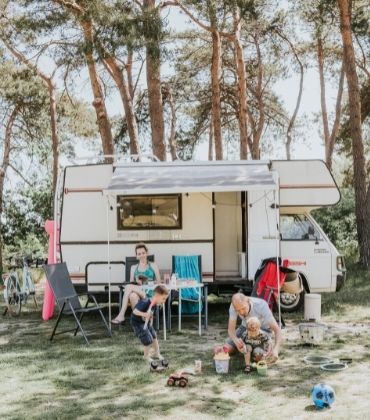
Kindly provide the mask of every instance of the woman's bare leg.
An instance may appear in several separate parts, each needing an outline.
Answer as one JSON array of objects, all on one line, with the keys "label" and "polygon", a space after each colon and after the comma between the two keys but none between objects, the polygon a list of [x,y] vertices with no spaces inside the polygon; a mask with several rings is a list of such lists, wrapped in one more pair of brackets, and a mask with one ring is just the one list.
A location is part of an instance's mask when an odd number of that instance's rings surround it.
[{"label": "woman's bare leg", "polygon": [[133,302],[131,300],[131,299],[136,300],[135,306],[139,300],[139,296],[136,292],[142,293],[142,289],[141,286],[135,285],[129,285],[127,286],[126,286],[123,298],[121,310],[117,316],[113,321],[122,322],[125,320],[125,314],[128,306],[129,300],[132,306]]},{"label": "woman's bare leg", "polygon": [[138,294],[134,292],[131,292],[129,299],[130,305],[132,309],[134,309],[138,302],[140,298]]}]

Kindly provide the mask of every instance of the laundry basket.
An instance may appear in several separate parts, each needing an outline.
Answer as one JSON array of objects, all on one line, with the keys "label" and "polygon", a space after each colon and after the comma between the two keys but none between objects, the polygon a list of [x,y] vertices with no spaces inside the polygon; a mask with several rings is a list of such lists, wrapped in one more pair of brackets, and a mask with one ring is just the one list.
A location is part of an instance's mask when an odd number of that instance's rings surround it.
[{"label": "laundry basket", "polygon": [[284,283],[281,289],[281,292],[285,293],[296,294],[300,293],[303,291],[303,287],[302,280],[299,274],[295,271],[285,268],[284,272],[285,271],[287,271]]}]

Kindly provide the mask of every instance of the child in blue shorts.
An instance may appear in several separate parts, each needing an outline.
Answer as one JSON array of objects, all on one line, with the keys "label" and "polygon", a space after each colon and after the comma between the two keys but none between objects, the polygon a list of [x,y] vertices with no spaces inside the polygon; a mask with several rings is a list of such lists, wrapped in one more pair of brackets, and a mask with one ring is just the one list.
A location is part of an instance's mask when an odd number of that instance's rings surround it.
[{"label": "child in blue shorts", "polygon": [[140,299],[134,309],[131,315],[130,321],[135,334],[140,340],[144,347],[144,358],[150,361],[152,360],[150,356],[150,351],[153,350],[152,357],[159,359],[163,359],[159,350],[159,345],[156,333],[152,325],[152,319],[156,304],[157,305],[162,305],[167,299],[169,291],[165,285],[157,285],[154,290],[154,294],[152,298],[148,299],[149,298]]}]

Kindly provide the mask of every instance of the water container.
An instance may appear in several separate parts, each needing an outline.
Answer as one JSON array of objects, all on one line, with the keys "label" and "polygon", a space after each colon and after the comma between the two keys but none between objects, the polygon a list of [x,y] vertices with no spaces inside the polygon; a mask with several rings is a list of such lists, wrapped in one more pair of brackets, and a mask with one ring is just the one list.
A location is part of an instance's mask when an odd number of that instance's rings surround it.
[{"label": "water container", "polygon": [[220,374],[227,374],[229,371],[229,359],[230,358],[221,360],[214,357],[215,368],[217,373]]},{"label": "water container", "polygon": [[307,320],[319,322],[321,319],[321,295],[319,294],[305,294],[304,303],[304,319]]}]

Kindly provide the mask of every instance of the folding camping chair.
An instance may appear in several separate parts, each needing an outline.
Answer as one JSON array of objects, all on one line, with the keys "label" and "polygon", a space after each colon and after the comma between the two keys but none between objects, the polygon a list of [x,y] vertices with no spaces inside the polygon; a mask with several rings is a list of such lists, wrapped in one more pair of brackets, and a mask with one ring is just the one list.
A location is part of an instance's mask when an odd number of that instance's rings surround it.
[{"label": "folding camping chair", "polygon": [[[279,265],[278,267],[276,263],[276,258],[268,258],[263,260],[255,275],[255,283],[253,288],[252,295],[264,299],[267,303],[271,311],[275,314],[279,303],[279,295],[278,290],[282,288],[284,284],[286,275],[286,268],[289,264],[289,260],[284,260],[281,268],[281,258],[278,259]],[[281,316],[281,322],[282,326],[285,326],[285,322]],[[279,284],[278,286],[277,278],[279,278]]]},{"label": "folding camping chair", "polygon": [[[84,293],[88,298],[85,306],[82,307],[79,299],[79,295],[77,294],[70,278],[66,263],[60,263],[56,264],[45,265],[44,269],[47,280],[58,304],[60,311],[59,315],[52,333],[50,339],[52,342],[54,335],[74,331],[74,337],[79,330],[80,330],[88,346],[89,342],[83,329],[81,324],[83,316],[87,313],[99,312],[103,322],[108,332],[109,336],[112,336],[109,328],[101,309],[103,308],[97,304],[95,296],[89,293]],[[58,325],[63,315],[72,315],[77,325],[77,327],[71,330],[67,330],[56,333]],[[94,306],[87,307],[91,299],[93,300]]]},{"label": "folding camping chair", "polygon": [[[125,282],[121,285],[119,285],[119,311],[121,310],[123,298],[125,291],[124,291],[126,284],[130,284],[130,280],[131,270],[132,266],[137,265],[139,261],[138,261],[137,257],[131,256],[125,258]],[[157,306],[155,310],[156,320],[156,328],[159,329],[159,307]],[[148,255],[148,258],[147,256],[149,262],[154,262],[155,260],[154,255]]]},{"label": "folding camping chair", "polygon": [[[171,296],[171,302],[178,300],[178,293],[181,293],[182,311],[183,316],[189,317],[190,316],[198,316],[199,294],[201,294],[202,314],[204,328],[208,329],[208,302],[207,298],[208,292],[207,285],[204,285],[203,290],[203,294],[201,288],[193,288],[191,287],[179,290],[181,292],[176,292],[172,291]],[[172,272],[177,274],[179,278],[195,279],[199,282],[202,282],[202,272],[201,255],[196,255],[192,256],[172,256]],[[168,321],[171,322],[171,307],[169,307]]]}]

